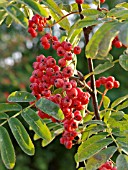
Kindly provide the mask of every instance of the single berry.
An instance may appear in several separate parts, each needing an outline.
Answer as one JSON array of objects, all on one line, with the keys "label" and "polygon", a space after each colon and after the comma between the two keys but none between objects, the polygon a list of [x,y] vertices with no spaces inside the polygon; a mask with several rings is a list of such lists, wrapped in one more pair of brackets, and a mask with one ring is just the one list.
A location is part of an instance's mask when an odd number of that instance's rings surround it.
[{"label": "single berry", "polygon": [[121,48],[122,47],[122,43],[120,41],[116,41],[114,44],[115,47],[117,48]]},{"label": "single berry", "polygon": [[83,4],[84,2],[84,0],[75,0],[77,4]]},{"label": "single berry", "polygon": [[73,49],[74,54],[80,54],[81,52],[81,48],[78,46],[74,47],[74,51]]}]

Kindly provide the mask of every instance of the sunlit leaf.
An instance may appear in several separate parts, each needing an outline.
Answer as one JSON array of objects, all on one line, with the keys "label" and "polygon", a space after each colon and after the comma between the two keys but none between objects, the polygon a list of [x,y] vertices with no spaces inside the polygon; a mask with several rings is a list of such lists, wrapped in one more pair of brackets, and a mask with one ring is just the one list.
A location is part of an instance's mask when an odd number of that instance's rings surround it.
[{"label": "sunlit leaf", "polygon": [[121,154],[117,157],[116,161],[116,165],[118,170],[127,170],[128,168],[128,156],[123,154]]},{"label": "sunlit leaf", "polygon": [[50,139],[51,141],[51,134],[46,124],[42,122],[38,115],[37,115],[35,111],[29,108],[27,108],[23,110],[22,115],[22,116],[25,120],[31,127],[35,133],[43,139],[45,139],[49,141]]},{"label": "sunlit leaf", "polygon": [[92,58],[92,59],[96,58],[97,54],[99,54],[99,55],[104,57],[108,55],[108,53],[110,50],[111,45],[112,41],[115,37],[119,31],[118,30],[120,26],[121,25],[117,22],[113,21],[114,22],[108,22],[102,25],[95,33],[90,40],[86,47],[86,57],[88,58]]},{"label": "sunlit leaf", "polygon": [[113,108],[117,106],[121,103],[127,99],[128,99],[128,95],[126,95],[117,99],[112,103],[111,108]]},{"label": "sunlit leaf", "polygon": [[101,135],[99,134],[94,136],[93,136],[87,140],[85,141],[79,146],[78,151],[75,156],[75,158],[76,162],[80,162],[85,160],[89,158],[100,151],[102,149],[106,146],[110,144],[111,142],[112,144],[112,139],[106,138],[108,139],[104,139],[106,136],[106,134],[103,135],[102,133]]},{"label": "sunlit leaf", "polygon": [[41,5],[40,4],[33,0],[17,0],[22,3],[23,3],[28,6],[36,13],[40,14],[41,16],[48,17],[48,13],[46,9]]},{"label": "sunlit leaf", "polygon": [[7,16],[8,15],[6,11],[2,9],[1,11],[0,9],[0,25],[1,25]]},{"label": "sunlit leaf", "polygon": [[58,120],[63,120],[64,118],[63,112],[62,111],[59,107],[58,105],[51,101],[45,98],[42,98],[36,102],[36,107],[43,111],[44,112]]},{"label": "sunlit leaf", "polygon": [[[121,43],[127,47],[128,47],[128,22],[124,22],[121,26],[120,28],[120,32],[118,36],[120,41],[123,42]],[[127,71],[128,69],[128,60],[127,62]],[[127,16],[128,14],[128,9],[127,11]],[[128,19],[128,16],[127,17]],[[128,55],[127,54],[127,56],[128,56]]]},{"label": "sunlit leaf", "polygon": [[118,7],[120,8],[114,8],[110,10],[107,14],[109,17],[114,17],[118,18],[127,19],[128,15],[128,9],[123,7]]},{"label": "sunlit leaf", "polygon": [[122,54],[119,58],[119,63],[123,69],[126,69],[124,70],[128,71],[128,55],[126,54]]},{"label": "sunlit leaf", "polygon": [[34,155],[35,150],[34,147],[34,146],[26,130],[20,121],[16,118],[12,118],[8,120],[9,124],[9,125],[14,136],[17,142],[21,148],[26,154],[30,155]]},{"label": "sunlit leaf", "polygon": [[31,93],[23,91],[14,91],[16,92],[12,92],[8,97],[8,101],[11,102],[31,102],[36,100],[36,97],[31,94]]},{"label": "sunlit leaf", "polygon": [[25,16],[24,14],[20,9],[13,5],[11,5],[6,8],[5,9],[10,16],[11,18],[12,16],[12,20],[13,19],[20,24],[25,28],[29,27],[28,26],[28,20]]},{"label": "sunlit leaf", "polygon": [[13,169],[13,168],[15,165],[15,161],[16,161],[14,148],[10,138],[8,132],[4,127],[0,126],[0,150],[2,159],[7,169]]},{"label": "sunlit leaf", "polygon": [[113,67],[115,65],[111,62],[108,61],[102,64],[99,64],[99,65],[95,67],[94,72],[94,74],[99,74],[104,72],[109,69]]},{"label": "sunlit leaf", "polygon": [[115,146],[111,146],[107,148],[102,150],[101,151],[90,158],[88,159],[86,169],[89,170],[93,170],[98,168],[102,165],[108,160],[109,160],[110,156],[111,158],[112,156],[115,152],[117,149]]},{"label": "sunlit leaf", "polygon": [[108,108],[110,103],[110,99],[106,96],[104,96],[103,99],[103,105],[106,110]]}]

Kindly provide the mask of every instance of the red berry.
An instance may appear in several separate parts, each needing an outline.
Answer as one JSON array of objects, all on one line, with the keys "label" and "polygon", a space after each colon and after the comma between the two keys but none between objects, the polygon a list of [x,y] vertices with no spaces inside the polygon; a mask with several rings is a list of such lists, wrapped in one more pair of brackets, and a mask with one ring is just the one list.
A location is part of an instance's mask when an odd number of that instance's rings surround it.
[{"label": "red berry", "polygon": [[53,36],[52,39],[54,41],[58,41],[58,38],[55,36]]},{"label": "red berry", "polygon": [[64,68],[62,72],[64,77],[71,77],[72,76],[74,71],[73,70],[70,66],[68,66]]},{"label": "red berry", "polygon": [[110,90],[111,89],[114,87],[114,83],[110,81],[107,81],[105,85],[106,89]]},{"label": "red berry", "polygon": [[67,51],[64,55],[64,58],[69,61],[72,60],[73,56],[72,58],[72,53],[68,52]]},{"label": "red berry", "polygon": [[56,64],[56,60],[53,58],[47,58],[46,64],[48,67],[52,67],[53,68]]},{"label": "red berry", "polygon": [[42,44],[43,45],[49,42],[47,38],[48,37],[43,36],[40,40]]},{"label": "red berry", "polygon": [[119,41],[119,40],[115,42],[114,45],[116,48],[120,48],[124,45],[120,42],[122,41]]},{"label": "red berry", "polygon": [[64,48],[62,47],[58,47],[57,51],[57,55],[61,57],[64,56],[65,52]]},{"label": "red berry", "polygon": [[67,51],[71,51],[72,50],[72,46],[71,43],[67,42],[64,44],[64,49]]},{"label": "red berry", "polygon": [[72,86],[73,85],[69,82],[65,82],[64,81],[63,90],[68,91],[66,90],[71,90]]},{"label": "red berry", "polygon": [[109,76],[106,81],[109,81],[114,82],[115,80],[116,79],[112,76]]},{"label": "red berry", "polygon": [[75,0],[77,4],[83,4],[84,2],[84,0]]},{"label": "red berry", "polygon": [[100,3],[104,3],[106,1],[104,0],[100,0]]},{"label": "red berry", "polygon": [[71,149],[72,147],[72,141],[66,141],[65,146],[67,149]]},{"label": "red berry", "polygon": [[101,84],[101,81],[100,80],[96,80],[96,87],[99,88]]},{"label": "red berry", "polygon": [[114,88],[119,88],[120,84],[119,81],[114,81]]},{"label": "red berry", "polygon": [[74,52],[73,50],[74,54],[80,54],[81,52],[81,48],[79,46],[75,46],[77,47],[74,47]]},{"label": "red berry", "polygon": [[58,60],[58,63],[60,67],[65,67],[66,65],[66,60],[63,58],[62,58]]},{"label": "red berry", "polygon": [[73,98],[77,97],[78,93],[76,89],[77,88],[72,88],[71,90],[67,91],[66,92],[66,93],[69,98]]},{"label": "red berry", "polygon": [[58,88],[63,87],[64,82],[63,81],[63,80],[59,78],[54,81],[54,85]]},{"label": "red berry", "polygon": [[44,49],[47,50],[50,48],[50,43],[44,43],[46,44],[42,44]]}]

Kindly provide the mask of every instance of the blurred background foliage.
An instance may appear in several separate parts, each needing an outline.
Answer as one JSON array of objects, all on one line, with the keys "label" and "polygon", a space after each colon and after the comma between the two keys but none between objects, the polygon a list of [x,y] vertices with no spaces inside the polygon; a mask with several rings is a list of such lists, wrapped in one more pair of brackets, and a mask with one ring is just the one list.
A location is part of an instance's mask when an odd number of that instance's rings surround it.
[{"label": "blurred background foliage", "polygon": [[[23,29],[20,25],[16,24],[12,24],[8,29],[4,23],[0,28],[0,102],[5,102],[8,95],[12,92],[17,90],[26,91],[30,91],[29,86],[29,78],[33,70],[32,64],[35,60],[35,57],[40,54],[43,54],[47,56],[51,55],[56,58],[56,52],[51,49],[47,51],[43,50],[39,42],[39,37],[33,40],[27,32],[27,30]],[[34,142],[36,147],[36,153],[32,158],[23,153],[17,145],[15,140],[13,139],[15,146],[16,151],[17,159],[16,165],[14,169],[17,170],[65,170],[75,170],[74,154],[77,148],[77,145],[70,150],[66,150],[63,145],[62,147],[59,142],[59,137],[53,141],[50,145],[44,148],[41,147],[41,141],[39,140]],[[121,82],[120,88],[113,90],[108,93],[108,96],[113,100],[117,98],[126,94],[128,90],[127,76],[128,76],[127,72],[122,69],[117,63],[115,67],[106,72],[102,74],[97,76],[97,78],[100,76],[107,76],[111,75]],[[84,75],[88,73],[87,64],[86,60],[84,56],[84,48],[82,54],[78,56],[78,60],[77,69],[81,71]],[[118,59],[118,58],[124,49],[122,47],[121,49],[113,48],[110,53],[114,56],[114,60]],[[109,9],[115,6],[117,3],[124,2],[123,0],[113,1],[113,3],[109,0],[107,0],[103,6]],[[61,38],[58,28],[53,29],[53,34],[57,35]],[[0,158],[0,170],[4,170],[6,169],[2,163]],[[94,61],[95,66],[104,61]],[[67,4],[70,1],[64,0],[66,1],[62,0],[62,2]],[[83,46],[83,41],[81,41],[79,45]],[[64,31],[61,31],[62,35],[65,35]],[[91,1],[89,0],[86,2],[91,3]],[[33,135],[32,131],[31,133],[32,137]],[[59,4],[59,0],[57,1]],[[71,19],[74,20],[74,18]]]}]

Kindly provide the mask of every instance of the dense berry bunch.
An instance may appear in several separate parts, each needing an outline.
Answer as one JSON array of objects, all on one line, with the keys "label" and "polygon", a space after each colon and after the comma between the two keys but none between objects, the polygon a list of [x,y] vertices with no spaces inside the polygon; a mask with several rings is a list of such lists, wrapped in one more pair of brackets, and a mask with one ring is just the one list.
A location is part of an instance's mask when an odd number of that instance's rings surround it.
[{"label": "dense berry bunch", "polygon": [[38,34],[38,32],[42,32],[43,31],[45,26],[46,26],[47,19],[37,14],[36,14],[31,18],[33,19],[29,20],[29,24],[28,31],[31,35],[33,38],[37,36]]},{"label": "dense berry bunch", "polygon": [[[36,57],[36,62],[33,63],[33,66],[34,70],[30,79],[31,84],[30,85],[30,89],[32,90],[32,94],[36,96],[37,100],[41,98],[42,97],[44,97],[59,105],[63,112],[65,117],[63,121],[64,128],[64,132],[61,139],[60,140],[61,144],[64,144],[66,148],[70,149],[71,148],[73,143],[72,142],[77,135],[78,135],[76,131],[78,127],[79,122],[82,120],[82,116],[80,111],[84,109],[86,104],[88,104],[90,96],[88,92],[84,92],[79,88],[77,86],[77,82],[74,80],[70,79],[73,74],[73,69],[69,66],[66,65],[66,62],[73,59],[66,54],[68,54],[69,47],[67,42],[62,42],[60,47],[64,46],[65,53],[63,57],[64,58],[59,59],[58,64],[57,66],[56,60],[51,56],[46,57],[42,55]],[[49,118],[53,121],[57,121],[55,119],[39,110],[38,115],[42,118]],[[58,88],[62,89],[60,94],[54,94],[52,90],[52,89],[56,89]],[[76,51],[80,50],[78,49],[80,48],[76,47]],[[62,53],[59,53],[59,57],[60,55]]]},{"label": "dense berry bunch", "polygon": [[113,167],[113,163],[110,161],[108,161],[102,165],[99,169],[100,170],[117,170],[117,168],[115,167]]},{"label": "dense berry bunch", "polygon": [[68,60],[72,60],[72,56],[73,52],[75,54],[80,54],[81,52],[81,48],[78,46],[76,46],[73,48],[71,43],[70,42],[62,41],[64,42],[59,42],[58,38],[55,36],[53,36],[49,33],[47,33],[43,36],[42,36],[40,40],[42,45],[45,50],[49,49],[52,43],[52,48],[57,51],[57,55],[60,57],[64,57],[63,60],[61,58],[60,63],[62,63],[62,60],[64,64],[64,59],[70,61]]},{"label": "dense berry bunch", "polygon": [[117,35],[112,42],[113,43],[111,44],[117,48],[121,48],[123,45],[121,41],[120,42]]},{"label": "dense berry bunch", "polygon": [[[110,77],[105,78],[107,77],[101,77],[97,80],[96,81],[96,86],[98,89],[101,85],[105,86],[105,88],[109,90],[115,88],[119,88],[120,84],[119,81],[115,80],[116,79],[112,76],[108,76]],[[90,80],[87,84],[90,86]]]}]

